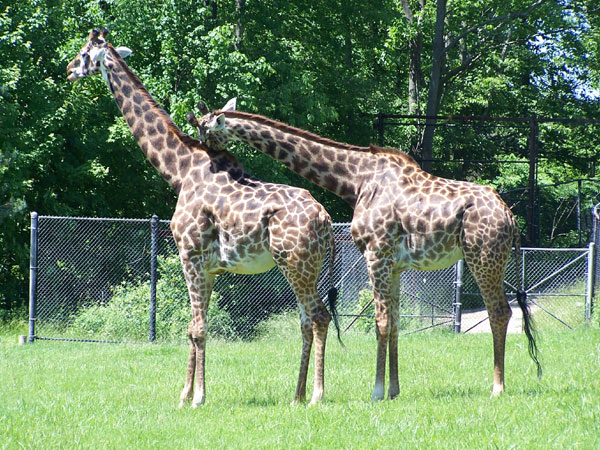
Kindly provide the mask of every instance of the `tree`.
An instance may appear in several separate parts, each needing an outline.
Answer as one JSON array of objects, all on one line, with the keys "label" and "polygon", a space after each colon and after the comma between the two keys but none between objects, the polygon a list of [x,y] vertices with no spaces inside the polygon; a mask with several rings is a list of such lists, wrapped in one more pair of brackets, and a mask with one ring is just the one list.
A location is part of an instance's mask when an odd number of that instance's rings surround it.
[{"label": "tree", "polygon": [[[129,62],[152,94],[186,132],[193,133],[183,118],[202,99],[212,108],[219,108],[236,95],[240,109],[266,115],[340,141],[363,145],[376,141],[369,113],[390,112],[510,116],[598,117],[600,84],[600,9],[594,0],[492,0],[488,1],[372,0],[316,2],[309,0],[276,0],[223,2],[208,0],[200,2],[144,0],[83,2],[76,0],[28,0],[0,5],[0,310],[25,304],[27,293],[29,211],[50,215],[170,217],[176,196],[147,163],[132,138],[101,76],[72,85],[65,80],[65,68],[92,28],[108,26],[113,44],[129,46],[133,51]],[[523,159],[526,140],[518,128],[485,128],[429,127],[426,140],[423,127],[386,128],[386,143],[426,159]],[[549,124],[540,126],[540,179],[549,182],[590,175],[600,151],[600,135],[595,128]],[[250,173],[268,181],[307,187],[337,221],[349,220],[353,212],[335,196],[317,188],[270,159],[243,146],[233,150]],[[525,185],[521,166],[460,166],[435,163],[435,173],[511,188]]]}]

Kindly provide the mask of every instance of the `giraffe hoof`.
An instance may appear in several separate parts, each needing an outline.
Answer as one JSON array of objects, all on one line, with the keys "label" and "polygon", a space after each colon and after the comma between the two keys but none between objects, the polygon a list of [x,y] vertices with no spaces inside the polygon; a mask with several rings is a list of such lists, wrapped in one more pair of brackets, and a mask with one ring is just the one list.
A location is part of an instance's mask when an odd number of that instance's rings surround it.
[{"label": "giraffe hoof", "polygon": [[202,406],[204,403],[204,398],[199,398],[201,399],[194,399],[191,404],[191,407],[195,409],[196,408],[199,406]]},{"label": "giraffe hoof", "polygon": [[491,398],[496,398],[503,394],[504,392],[504,387],[502,386],[494,386],[493,389],[491,396]]},{"label": "giraffe hoof", "polygon": [[321,403],[321,398],[317,399],[313,399],[309,402],[308,407],[313,407]]}]

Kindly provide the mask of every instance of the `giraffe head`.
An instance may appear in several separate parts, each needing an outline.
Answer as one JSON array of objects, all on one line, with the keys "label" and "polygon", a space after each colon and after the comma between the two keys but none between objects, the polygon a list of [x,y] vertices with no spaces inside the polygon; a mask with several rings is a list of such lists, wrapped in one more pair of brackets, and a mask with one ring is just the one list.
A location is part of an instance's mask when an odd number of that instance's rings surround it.
[{"label": "giraffe head", "polygon": [[[111,52],[107,51],[111,46],[106,40],[109,30],[105,28],[101,31],[95,29],[90,32],[88,40],[74,59],[67,65],[67,80],[72,81],[92,75],[102,70],[102,72],[113,65]],[[114,49],[121,57],[125,58],[131,54],[131,50],[125,47],[118,47]]]},{"label": "giraffe head", "polygon": [[204,143],[213,150],[225,150],[231,138],[225,131],[226,126],[223,111],[234,111],[236,108],[236,97],[229,100],[219,113],[211,112],[203,101],[198,103],[198,108],[203,115],[200,119],[197,119],[193,112],[189,112],[186,117],[187,121],[197,129],[198,139]]}]

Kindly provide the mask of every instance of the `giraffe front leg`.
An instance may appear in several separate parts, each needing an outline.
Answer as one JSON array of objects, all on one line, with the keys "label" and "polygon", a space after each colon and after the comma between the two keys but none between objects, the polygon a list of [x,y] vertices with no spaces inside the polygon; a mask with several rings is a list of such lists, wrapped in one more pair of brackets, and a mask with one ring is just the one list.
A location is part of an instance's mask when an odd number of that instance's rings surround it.
[{"label": "giraffe front leg", "polygon": [[[375,384],[372,397],[373,401],[382,400],[385,396],[385,379],[387,350],[392,334],[392,322],[394,318],[393,310],[394,300],[392,293],[392,260],[379,253],[365,251],[365,258],[373,290],[375,309],[377,344],[377,355]],[[395,374],[390,372],[390,383],[391,394],[398,390],[397,359],[397,342],[389,347],[392,352],[390,358],[391,365],[390,371],[395,370]]]},{"label": "giraffe front leg", "polygon": [[196,361],[196,347],[192,339],[191,328],[192,324],[191,322],[188,328],[188,337],[190,341],[190,350],[185,384],[180,396],[179,408],[183,407],[186,402],[192,398],[193,392],[193,386],[195,373]]},{"label": "giraffe front leg", "polygon": [[389,344],[389,369],[390,371],[389,376],[388,399],[395,399],[399,394],[398,362],[398,334],[397,323],[395,323],[396,318],[392,316],[390,329]]},{"label": "giraffe front leg", "polygon": [[201,319],[196,322],[196,325],[192,335],[192,344],[195,348],[195,362],[194,393],[191,406],[194,408],[204,404],[205,400],[205,359],[206,337],[206,316],[205,311]]},{"label": "giraffe front leg", "polygon": [[383,400],[385,391],[386,356],[389,337],[387,326],[387,317],[380,316],[376,321],[377,349],[377,358],[376,367],[375,384],[372,396],[372,401]]},{"label": "giraffe front leg", "polygon": [[390,315],[391,313],[389,328],[390,328],[389,345],[389,374],[388,399],[395,399],[399,394],[398,363],[398,332],[399,310],[399,285],[400,273],[395,273],[392,277],[390,286],[391,288],[390,296],[391,302]]},{"label": "giraffe front leg", "polygon": [[194,408],[204,403],[205,399],[205,354],[207,330],[206,315],[214,281],[214,275],[207,274],[203,269],[199,255],[191,255],[180,250],[180,255],[190,299],[192,314],[192,319],[188,329],[188,337],[190,341],[190,350],[185,384],[180,396],[180,407],[192,396],[191,406]]}]

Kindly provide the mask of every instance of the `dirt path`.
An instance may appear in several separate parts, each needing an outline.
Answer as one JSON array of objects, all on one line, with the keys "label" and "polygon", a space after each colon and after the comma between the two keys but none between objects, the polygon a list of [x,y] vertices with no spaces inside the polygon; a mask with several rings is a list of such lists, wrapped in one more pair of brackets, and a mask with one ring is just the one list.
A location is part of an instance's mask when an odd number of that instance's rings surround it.
[{"label": "dirt path", "polygon": [[[491,333],[487,311],[484,309],[482,310],[463,312],[461,319],[461,331],[463,332],[476,333]],[[522,310],[517,306],[512,306],[512,316],[508,325],[508,333],[522,333]]]}]

